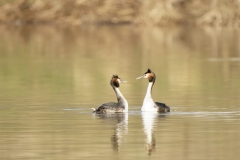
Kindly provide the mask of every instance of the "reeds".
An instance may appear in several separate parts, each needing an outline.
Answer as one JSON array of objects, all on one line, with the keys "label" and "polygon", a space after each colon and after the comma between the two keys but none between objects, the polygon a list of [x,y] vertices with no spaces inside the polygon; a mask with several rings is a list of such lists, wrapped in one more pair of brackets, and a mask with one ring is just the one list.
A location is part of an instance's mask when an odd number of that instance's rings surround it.
[{"label": "reeds", "polygon": [[18,24],[33,23],[49,23],[65,25],[74,25],[97,24],[120,24],[165,25],[175,25],[179,24],[196,25],[230,26],[240,26],[240,0],[66,0],[23,0],[13,1],[10,2],[0,1],[0,22],[5,23],[14,23]]}]

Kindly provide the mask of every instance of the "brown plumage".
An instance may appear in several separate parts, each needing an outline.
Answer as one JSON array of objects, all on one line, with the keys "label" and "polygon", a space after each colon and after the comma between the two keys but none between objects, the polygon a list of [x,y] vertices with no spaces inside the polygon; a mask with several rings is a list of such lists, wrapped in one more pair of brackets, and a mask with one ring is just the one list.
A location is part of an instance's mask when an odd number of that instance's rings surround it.
[{"label": "brown plumage", "polygon": [[118,103],[112,102],[108,102],[110,103],[105,103],[100,106],[99,108],[94,111],[93,112],[93,113],[104,114],[112,113],[123,112],[124,108],[124,107],[119,106]]},{"label": "brown plumage", "polygon": [[155,102],[156,106],[158,107],[158,111],[159,113],[163,113],[170,112],[170,107],[163,103],[157,102]]}]

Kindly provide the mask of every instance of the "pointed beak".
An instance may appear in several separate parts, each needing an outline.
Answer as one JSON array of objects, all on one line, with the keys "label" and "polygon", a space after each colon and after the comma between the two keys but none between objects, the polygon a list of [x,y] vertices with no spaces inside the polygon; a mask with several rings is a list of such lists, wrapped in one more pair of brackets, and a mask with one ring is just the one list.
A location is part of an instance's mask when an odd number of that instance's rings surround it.
[{"label": "pointed beak", "polygon": [[123,83],[127,83],[127,81],[121,79],[122,84]]},{"label": "pointed beak", "polygon": [[135,79],[137,79],[137,80],[145,77],[145,75],[143,75],[141,76]]}]

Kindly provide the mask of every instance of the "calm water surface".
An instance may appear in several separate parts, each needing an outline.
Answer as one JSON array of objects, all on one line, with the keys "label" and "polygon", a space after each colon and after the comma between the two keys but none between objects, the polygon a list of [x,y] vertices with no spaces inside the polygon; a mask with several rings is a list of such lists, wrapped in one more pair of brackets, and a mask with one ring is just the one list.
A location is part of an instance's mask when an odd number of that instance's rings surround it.
[{"label": "calm water surface", "polygon": [[[239,159],[240,153],[240,30],[236,29],[186,28],[136,28],[129,26],[91,27],[81,28],[60,28],[49,26],[0,26],[0,127],[0,159],[110,159],[185,159],[207,159],[214,160]],[[105,102],[116,101],[116,97],[109,83],[112,74],[117,74],[129,83],[121,85],[120,89],[129,103],[129,113],[116,115],[91,115],[91,108],[96,107]],[[140,109],[147,87],[147,79],[136,80],[136,78],[144,73],[150,67],[158,77],[152,91],[154,100],[166,103],[171,107],[171,113],[163,114],[141,113]]]}]

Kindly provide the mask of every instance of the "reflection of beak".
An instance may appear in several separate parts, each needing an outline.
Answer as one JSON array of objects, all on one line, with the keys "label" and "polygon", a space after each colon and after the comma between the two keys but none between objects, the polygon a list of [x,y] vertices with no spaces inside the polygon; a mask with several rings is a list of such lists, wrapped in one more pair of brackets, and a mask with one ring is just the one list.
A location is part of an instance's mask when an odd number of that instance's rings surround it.
[{"label": "reflection of beak", "polygon": [[143,78],[144,78],[145,75],[143,75],[141,76],[135,79],[138,79],[136,80]]}]

